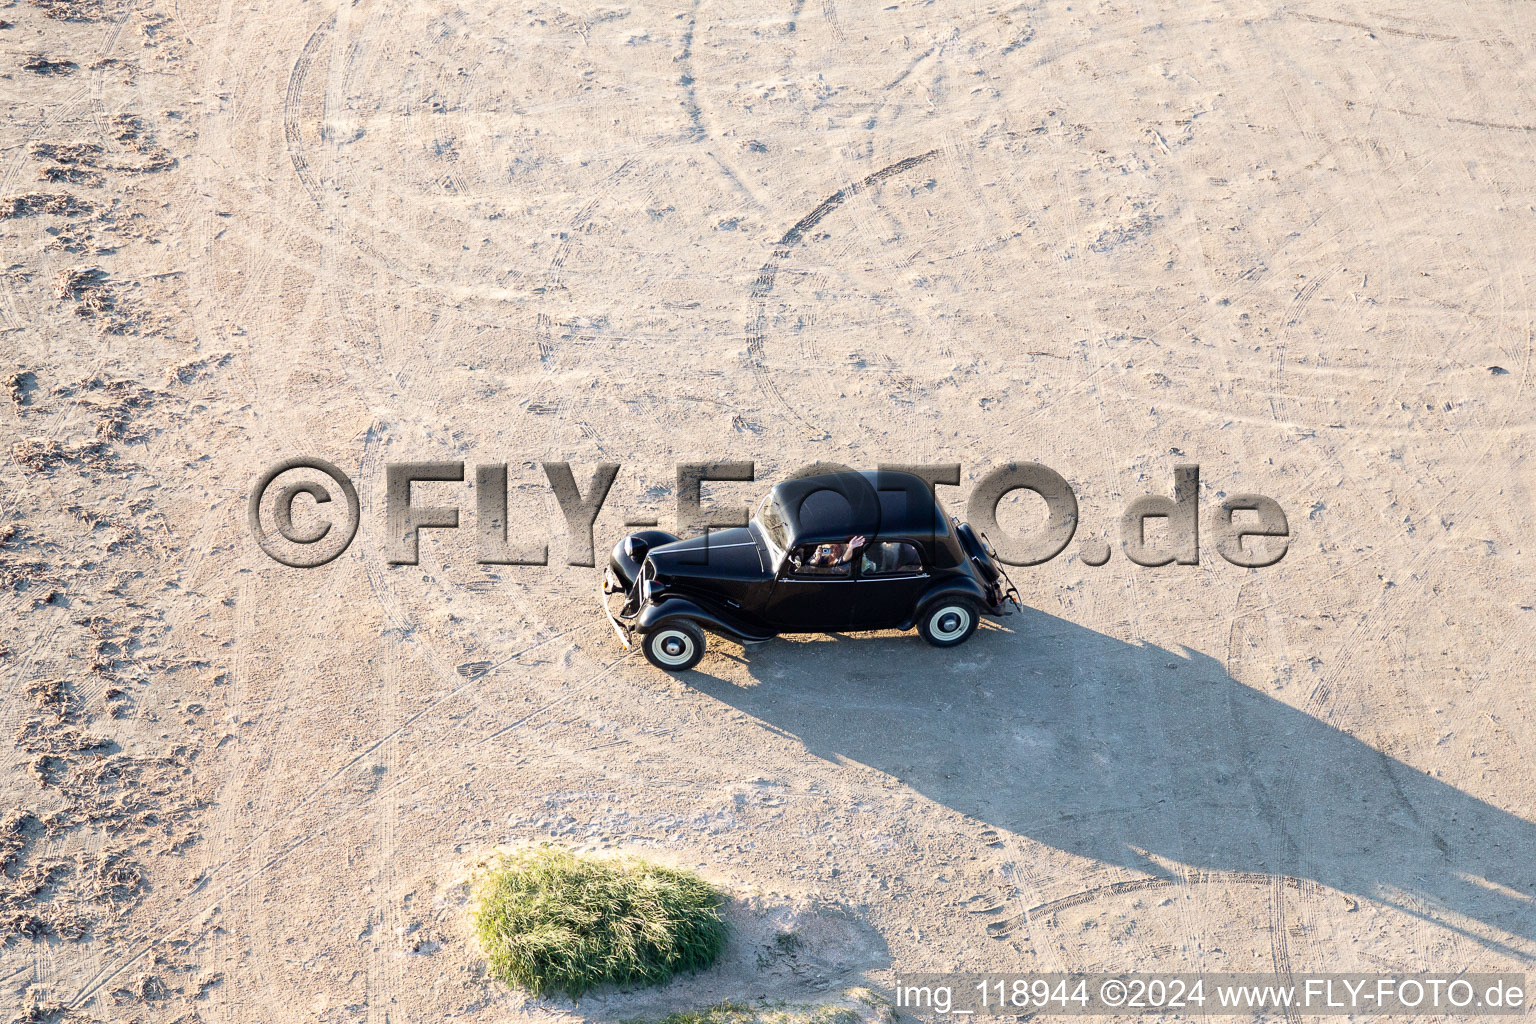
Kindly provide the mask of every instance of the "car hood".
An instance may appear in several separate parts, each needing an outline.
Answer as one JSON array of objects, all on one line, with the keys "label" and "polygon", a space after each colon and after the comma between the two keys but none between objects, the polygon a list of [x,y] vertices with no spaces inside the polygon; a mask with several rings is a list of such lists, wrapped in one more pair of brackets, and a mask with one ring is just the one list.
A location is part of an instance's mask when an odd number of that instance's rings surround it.
[{"label": "car hood", "polygon": [[771,575],[759,555],[759,548],[750,530],[745,527],[713,531],[705,537],[692,538],[659,546],[650,550],[646,557],[655,567],[659,578],[765,578]]}]

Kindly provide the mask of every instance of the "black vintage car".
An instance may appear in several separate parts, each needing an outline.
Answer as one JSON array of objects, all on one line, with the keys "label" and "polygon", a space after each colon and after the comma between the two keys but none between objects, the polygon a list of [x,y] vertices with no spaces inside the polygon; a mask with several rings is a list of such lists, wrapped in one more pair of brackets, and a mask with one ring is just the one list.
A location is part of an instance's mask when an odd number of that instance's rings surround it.
[{"label": "black vintage car", "polygon": [[945,512],[921,477],[882,470],[877,473],[839,473],[799,478],[775,486],[761,502],[748,525],[685,540],[655,529],[634,533],[619,542],[604,573],[603,605],[622,643],[629,648],[636,633],[647,660],[666,671],[683,671],[695,665],[705,652],[705,629],[744,643],[762,642],[779,634],[917,628],[926,641],[940,647],[956,646],[972,636],[982,614],[1000,616],[1019,606],[1017,591],[999,566],[986,539]]}]

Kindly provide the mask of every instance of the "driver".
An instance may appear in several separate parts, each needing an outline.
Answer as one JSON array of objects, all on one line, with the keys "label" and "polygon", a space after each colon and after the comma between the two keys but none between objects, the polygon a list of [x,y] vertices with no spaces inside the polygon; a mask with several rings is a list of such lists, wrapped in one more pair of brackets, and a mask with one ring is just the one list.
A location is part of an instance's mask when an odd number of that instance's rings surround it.
[{"label": "driver", "polygon": [[867,543],[867,537],[858,534],[845,543],[818,545],[806,564],[813,567],[832,567],[850,562],[856,551]]}]

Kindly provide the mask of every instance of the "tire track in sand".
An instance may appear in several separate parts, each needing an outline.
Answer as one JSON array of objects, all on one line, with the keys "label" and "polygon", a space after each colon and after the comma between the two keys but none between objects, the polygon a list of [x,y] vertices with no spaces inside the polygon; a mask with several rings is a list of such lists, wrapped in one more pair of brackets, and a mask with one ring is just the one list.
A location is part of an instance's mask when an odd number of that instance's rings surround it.
[{"label": "tire track in sand", "polygon": [[804,418],[788,400],[773,379],[765,361],[765,342],[768,317],[766,307],[782,263],[816,225],[854,196],[926,162],[939,154],[938,148],[894,162],[831,194],[786,231],[777,242],[770,257],[760,269],[749,292],[751,308],[746,331],[748,361],[756,382],[771,403],[777,406],[787,419],[803,428],[813,440],[824,440],[830,435]]}]

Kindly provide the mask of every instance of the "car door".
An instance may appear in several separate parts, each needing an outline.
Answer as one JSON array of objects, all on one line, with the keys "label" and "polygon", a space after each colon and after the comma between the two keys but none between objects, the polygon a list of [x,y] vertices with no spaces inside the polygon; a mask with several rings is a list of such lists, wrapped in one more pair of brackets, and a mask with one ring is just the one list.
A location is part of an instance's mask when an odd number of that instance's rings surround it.
[{"label": "car door", "polygon": [[774,583],[765,614],[775,628],[783,632],[831,632],[845,629],[850,619],[856,584],[853,559],[834,565],[815,565],[813,549],[793,550],[787,555]]},{"label": "car door", "polygon": [[930,578],[928,567],[924,565],[918,546],[907,540],[884,538],[867,546],[857,559],[854,589],[848,628],[859,629],[894,628],[909,616],[917,600]]}]

